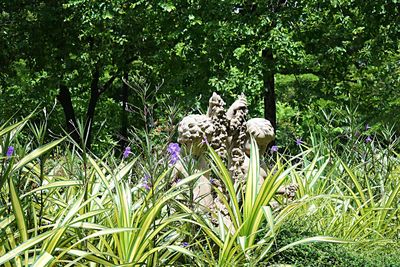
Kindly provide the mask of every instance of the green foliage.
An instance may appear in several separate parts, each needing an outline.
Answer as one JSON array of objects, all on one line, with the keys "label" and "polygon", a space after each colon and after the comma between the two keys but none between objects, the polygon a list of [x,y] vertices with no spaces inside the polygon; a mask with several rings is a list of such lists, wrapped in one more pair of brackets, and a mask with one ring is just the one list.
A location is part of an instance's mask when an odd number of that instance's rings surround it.
[{"label": "green foliage", "polygon": [[[245,187],[233,182],[227,169],[216,153],[211,148],[209,154],[212,174],[222,182],[226,194],[217,186],[213,188],[227,213],[218,212],[209,214],[193,202],[192,188],[198,178],[211,170],[195,171],[195,165],[187,167],[189,175],[179,181],[174,179],[165,150],[165,141],[172,137],[154,134],[154,128],[131,144],[133,153],[122,159],[117,159],[112,149],[99,159],[84,147],[62,144],[65,138],[47,143],[43,142],[46,131],[46,122],[39,125],[30,124],[34,142],[25,145],[18,141],[26,138],[19,134],[30,117],[18,123],[0,127],[2,155],[0,201],[0,264],[7,266],[53,266],[66,263],[88,265],[109,266],[138,263],[148,265],[204,265],[227,266],[259,263],[263,262],[322,266],[329,264],[340,266],[372,265],[381,262],[389,266],[398,264],[396,253],[400,226],[397,221],[400,186],[396,178],[399,172],[397,145],[399,140],[388,131],[376,132],[371,142],[365,142],[364,137],[356,137],[343,145],[314,132],[311,136],[312,148],[305,143],[297,147],[301,152],[294,156],[278,153],[265,182],[259,183],[259,157],[254,139],[252,143],[250,165]],[[290,202],[275,194],[281,184],[291,181],[298,183],[297,199]],[[347,246],[305,243],[321,242],[352,243]],[[16,147],[12,157],[4,156],[9,145]],[[271,209],[271,201],[276,201],[280,207]],[[372,256],[367,255],[366,249],[374,251]],[[367,129],[367,134],[372,136],[373,130]],[[154,143],[151,138],[160,138]]]},{"label": "green foliage", "polygon": [[[377,249],[370,251],[365,251],[352,245],[344,244],[341,245],[328,243],[311,243],[313,244],[300,245],[285,251],[285,253],[278,254],[271,259],[272,266],[282,264],[297,266],[338,266],[348,267],[367,266],[371,267],[376,266],[398,266],[400,263],[396,250],[399,248],[387,247],[383,249]],[[292,222],[283,226],[277,241],[277,246],[282,246],[302,238],[315,235],[315,234],[308,229],[306,221],[303,219],[298,219],[295,224]]]},{"label": "green foliage", "polygon": [[[140,263],[163,260],[171,257],[178,252],[193,256],[188,250],[176,245],[180,236],[174,228],[188,215],[177,212],[166,217],[166,204],[183,192],[180,188],[204,173],[198,173],[183,180],[171,188],[166,178],[171,170],[167,169],[157,178],[151,178],[149,191],[142,187],[143,180],[135,178],[137,174],[133,169],[136,164],[136,159],[118,163],[111,160],[112,167],[88,154],[73,152],[67,157],[55,155],[58,160],[55,165],[46,166],[46,173],[42,174],[40,161],[35,160],[63,140],[38,148],[19,160],[19,154],[13,155],[12,160],[4,159],[6,166],[15,162],[11,167],[11,172],[2,169],[2,178],[10,177],[7,181],[9,187],[1,190],[1,199],[5,201],[4,195],[10,194],[11,207],[7,209],[8,201],[2,205],[0,225],[1,229],[1,249],[0,264],[26,265],[33,263],[38,266],[56,265],[60,262],[72,262],[84,259],[101,265],[112,266],[116,264]],[[6,129],[5,133],[19,126],[15,125]],[[27,172],[22,176],[18,175],[18,171]],[[37,247],[38,242],[44,242],[41,246]],[[38,205],[30,205],[31,200]],[[132,189],[132,184],[137,184]]]},{"label": "green foliage", "polygon": [[[227,193],[223,194],[221,190],[215,186],[214,187],[221,204],[228,213],[219,212],[213,215],[220,225],[216,226],[208,218],[195,213],[192,218],[201,228],[204,233],[209,251],[202,250],[205,255],[198,259],[214,266],[232,266],[268,262],[271,256],[297,245],[312,242],[325,242],[342,243],[348,241],[326,236],[316,236],[300,240],[274,250],[273,246],[282,226],[303,204],[303,200],[292,203],[281,209],[273,211],[270,203],[275,197],[276,192],[287,176],[297,165],[287,167],[290,163],[282,164],[279,159],[269,174],[264,183],[260,184],[258,148],[253,138],[251,144],[251,155],[249,168],[245,183],[245,187],[233,181],[222,161],[215,151],[209,148],[213,167],[213,171],[217,179],[221,181]],[[218,246],[218,253],[214,256],[210,244],[211,240]],[[191,212],[189,208],[180,204],[181,208],[186,212]],[[205,245],[197,242],[198,249]]]},{"label": "green foliage", "polygon": [[[330,235],[347,239],[365,241],[364,247],[373,247],[378,244],[382,245],[390,243],[394,240],[398,240],[398,231],[400,226],[396,218],[399,211],[398,204],[400,198],[399,183],[395,178],[398,174],[399,155],[397,150],[399,139],[386,130],[376,132],[374,138],[370,129],[363,135],[357,136],[351,135],[346,139],[326,139],[325,135],[316,136],[312,133],[311,140],[313,147],[308,149],[308,153],[301,157],[302,167],[291,172],[292,180],[299,185],[298,197],[309,196],[315,198],[308,203],[300,213],[305,218],[309,218],[310,227],[321,234]],[[301,149],[307,149],[306,145],[302,145]]]}]

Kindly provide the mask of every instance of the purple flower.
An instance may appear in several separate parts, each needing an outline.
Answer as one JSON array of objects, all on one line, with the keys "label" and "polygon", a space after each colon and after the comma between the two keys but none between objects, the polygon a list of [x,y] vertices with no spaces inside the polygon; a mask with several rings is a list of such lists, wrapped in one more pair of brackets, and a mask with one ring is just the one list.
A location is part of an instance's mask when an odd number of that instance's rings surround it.
[{"label": "purple flower", "polygon": [[300,146],[303,142],[301,139],[302,138],[297,138],[296,141],[296,145]]},{"label": "purple flower", "polygon": [[171,166],[175,164],[179,159],[179,156],[181,148],[180,147],[178,143],[170,143],[167,149],[168,152],[170,156],[170,160],[169,165]]},{"label": "purple flower", "polygon": [[132,154],[131,149],[128,145],[128,147],[126,147],[123,153],[123,157],[124,159],[128,157],[130,153],[131,155],[131,152]]},{"label": "purple flower", "polygon": [[368,123],[367,125],[366,123],[365,128],[365,130],[369,130],[371,128]]},{"label": "purple flower", "polygon": [[271,152],[277,152],[279,148],[277,147],[279,146],[273,145],[271,148]]},{"label": "purple flower", "polygon": [[184,249],[185,248],[189,245],[189,243],[185,241],[184,242],[183,241],[181,245]]},{"label": "purple flower", "polygon": [[14,152],[14,147],[13,146],[9,146],[7,150],[6,156],[9,158],[10,157],[11,157]]},{"label": "purple flower", "polygon": [[365,140],[366,143],[368,143],[372,142],[372,138],[369,136],[367,136],[367,138]]},{"label": "purple flower", "polygon": [[176,163],[179,159],[180,158],[176,155],[171,155],[170,158],[169,165],[171,166],[176,164]]},{"label": "purple flower", "polygon": [[149,174],[145,174],[142,180],[145,182],[148,182],[151,177]]},{"label": "purple flower", "polygon": [[209,182],[212,184],[215,184],[215,179],[214,178],[210,178]]},{"label": "purple flower", "polygon": [[142,187],[148,191],[152,188],[151,187],[149,183],[145,182],[142,184]]},{"label": "purple flower", "polygon": [[181,149],[178,143],[170,143],[167,149],[168,153],[172,154],[176,153],[178,154],[180,153],[180,149]]}]

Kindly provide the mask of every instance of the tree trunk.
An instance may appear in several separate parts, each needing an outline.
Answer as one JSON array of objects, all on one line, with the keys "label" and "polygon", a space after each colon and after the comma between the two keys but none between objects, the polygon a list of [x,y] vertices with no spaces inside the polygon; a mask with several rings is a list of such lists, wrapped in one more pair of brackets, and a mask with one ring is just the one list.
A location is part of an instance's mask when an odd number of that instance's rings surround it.
[{"label": "tree trunk", "polygon": [[[121,95],[122,101],[121,122],[121,128],[120,133],[119,144],[122,150],[127,146],[128,134],[128,111],[127,113],[128,105],[128,85],[124,82],[123,81]],[[128,81],[128,72],[124,72],[124,79],[122,80]]]},{"label": "tree trunk", "polygon": [[101,94],[99,86],[99,77],[100,73],[97,69],[93,74],[93,76],[91,86],[91,94],[87,110],[86,117],[85,127],[84,132],[84,136],[83,136],[85,143],[86,148],[90,149],[92,140],[92,127],[94,120],[95,110],[96,106]]},{"label": "tree trunk", "polygon": [[272,50],[268,49],[269,50],[263,50],[262,54],[265,62],[265,66],[263,69],[263,79],[264,93],[263,91],[264,97],[264,117],[271,122],[271,123],[274,128],[275,133],[277,125],[276,118],[276,108],[275,85],[274,77],[275,73],[275,68]]},{"label": "tree trunk", "polygon": [[63,109],[66,122],[66,129],[68,133],[72,138],[73,140],[79,144],[80,140],[79,133],[78,134],[76,119],[74,109],[72,104],[71,95],[69,90],[66,85],[61,84],[59,88],[59,93],[57,96],[57,98],[61,105]]}]

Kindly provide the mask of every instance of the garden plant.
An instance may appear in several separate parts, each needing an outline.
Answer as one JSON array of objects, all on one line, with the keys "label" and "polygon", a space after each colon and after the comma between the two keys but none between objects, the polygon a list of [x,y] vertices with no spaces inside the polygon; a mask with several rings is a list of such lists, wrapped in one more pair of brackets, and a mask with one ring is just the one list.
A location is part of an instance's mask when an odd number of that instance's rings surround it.
[{"label": "garden plant", "polygon": [[[270,1],[218,0],[198,1],[87,0],[33,1],[0,1],[0,266],[12,267],[49,266],[400,266],[400,15],[399,0],[344,0]],[[207,134],[182,139],[183,132],[195,129],[205,121],[211,125]],[[245,128],[257,129],[259,122],[267,126],[262,135],[268,142]],[[207,186],[207,194],[197,194],[200,183]],[[209,195],[215,206],[205,204]],[[221,110],[225,103],[236,108]],[[283,193],[288,187],[295,188],[289,194]],[[212,94],[214,102],[210,110],[209,98]]]}]

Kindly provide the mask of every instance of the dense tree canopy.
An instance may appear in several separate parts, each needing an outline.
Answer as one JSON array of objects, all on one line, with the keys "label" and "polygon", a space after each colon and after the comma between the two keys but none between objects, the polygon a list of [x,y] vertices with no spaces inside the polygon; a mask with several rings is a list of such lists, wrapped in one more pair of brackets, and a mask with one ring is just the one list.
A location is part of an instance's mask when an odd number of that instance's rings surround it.
[{"label": "dense tree canopy", "polygon": [[15,112],[28,113],[38,106],[57,107],[50,122],[55,130],[61,124],[71,133],[83,117],[85,136],[92,136],[92,126],[99,128],[103,120],[107,119],[103,130],[115,138],[120,130],[124,136],[129,120],[126,113],[127,104],[138,105],[138,97],[122,82],[122,78],[142,76],[153,86],[164,82],[158,96],[161,100],[166,95],[177,97],[189,106],[199,101],[204,103],[214,89],[230,100],[244,91],[255,114],[263,115],[276,124],[275,93],[279,102],[307,112],[321,108],[331,108],[336,103],[359,106],[359,112],[372,121],[395,122],[399,115],[392,113],[400,106],[399,71],[399,6],[396,0],[364,1],[359,0],[345,1],[338,0],[326,1],[141,1],[128,2],[120,0],[106,1],[73,0],[55,1],[18,1],[2,1],[0,17],[0,46],[1,118],[8,118]]}]

